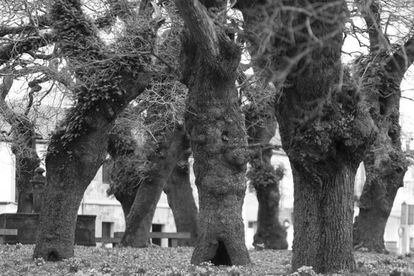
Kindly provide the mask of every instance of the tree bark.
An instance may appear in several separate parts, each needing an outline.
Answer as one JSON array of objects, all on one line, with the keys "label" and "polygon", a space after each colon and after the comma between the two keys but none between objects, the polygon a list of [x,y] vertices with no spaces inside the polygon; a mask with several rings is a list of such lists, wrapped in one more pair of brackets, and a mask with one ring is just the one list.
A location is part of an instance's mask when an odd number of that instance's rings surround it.
[{"label": "tree bark", "polygon": [[[396,194],[399,188],[403,186],[403,179],[408,166],[408,162],[401,148],[401,129],[399,123],[399,106],[401,95],[400,85],[405,73],[414,60],[414,36],[409,37],[403,45],[390,45],[386,39],[387,35],[382,32],[381,25],[381,6],[380,1],[363,1],[359,2],[358,8],[363,16],[368,29],[370,46],[370,53],[357,59],[354,65],[361,87],[361,91],[365,96],[370,104],[373,117],[379,129],[379,134],[363,160],[366,172],[366,180],[359,203],[359,215],[355,218],[354,229],[354,245],[355,249],[363,248],[380,253],[386,251],[384,243],[384,234],[387,221],[391,211]],[[391,47],[393,52],[388,52]]]},{"label": "tree bark", "polygon": [[[182,41],[183,81],[189,89],[185,122],[190,139],[194,160],[194,170],[199,196],[199,237],[192,256],[191,263],[198,264],[211,261],[214,265],[244,265],[251,262],[245,245],[244,228],[242,217],[242,206],[246,188],[245,173],[248,153],[246,149],[247,143],[243,115],[238,104],[238,95],[235,85],[236,73],[240,58],[240,49],[225,33],[222,29],[217,27],[210,18],[205,7],[198,1],[175,0],[175,2],[187,29]],[[218,4],[219,11],[226,7],[226,1],[215,1],[220,3],[205,3],[214,5]]]},{"label": "tree bark", "polygon": [[[294,3],[292,11],[281,9],[279,4],[257,2],[253,5],[247,1],[240,1],[239,6],[248,19],[246,29],[250,30],[252,44],[255,48],[252,61],[269,74],[268,78],[272,80],[276,87],[283,84],[282,92],[279,96],[276,108],[283,148],[289,157],[294,177],[294,235],[292,265],[294,270],[304,265],[311,266],[317,273],[332,273],[340,270],[351,271],[354,267],[352,248],[352,231],[353,183],[357,167],[369,145],[375,140],[376,127],[368,111],[368,106],[359,97],[355,85],[341,65],[341,57],[342,37],[346,6],[344,1],[331,2],[327,1],[311,0],[306,3],[300,2]],[[326,6],[326,10],[304,12],[310,5]],[[272,24],[272,33],[269,34],[263,24]]]},{"label": "tree bark", "polygon": [[356,167],[345,164],[340,166],[333,172],[332,172],[329,179],[324,179],[323,184],[316,183],[312,183],[307,175],[303,175],[298,170],[293,169],[295,195],[294,193],[294,207],[296,211],[294,213],[294,236],[293,249],[295,253],[292,259],[292,267],[298,268],[304,265],[311,266],[317,271],[332,271],[349,270],[354,267],[352,240],[353,198],[353,178],[356,173]]},{"label": "tree bark", "polygon": [[[399,188],[404,186],[403,179],[408,165],[404,154],[401,148],[400,135],[400,127],[397,120],[392,124],[386,124],[390,127],[383,127],[377,139],[364,159],[364,164],[366,172],[366,181],[359,202],[359,215],[355,218],[354,229],[354,243],[355,249],[363,248],[380,253],[386,252],[384,241],[384,235],[386,224],[392,208],[395,197]],[[396,140],[392,140],[389,134],[391,130]],[[398,107],[395,111],[398,113]]]},{"label": "tree bark", "polygon": [[41,163],[36,151],[36,136],[34,124],[27,116],[29,110],[28,108],[25,114],[20,114],[12,110],[7,104],[5,100],[13,84],[13,76],[4,77],[0,87],[0,112],[5,121],[11,126],[12,141],[12,151],[16,158],[16,176],[15,174],[17,193],[18,197],[17,202],[18,202],[17,211],[19,213],[33,213],[33,190],[30,181],[35,174],[34,171]]},{"label": "tree bark", "polygon": [[197,219],[198,211],[194,198],[190,180],[189,167],[188,158],[190,154],[184,154],[183,158],[177,162],[175,167],[170,175],[165,187],[164,190],[167,196],[168,203],[173,213],[177,232],[187,232],[191,233],[191,240],[178,240],[178,246],[194,246],[198,236],[198,223]]},{"label": "tree bark", "polygon": [[76,98],[74,106],[68,113],[60,128],[52,135],[46,158],[47,181],[39,221],[38,237],[34,251],[34,258],[41,257],[46,260],[54,261],[72,257],[74,253],[74,245],[75,229],[78,209],[85,190],[106,158],[108,138],[108,134],[112,127],[116,117],[126,106],[133,99],[144,90],[148,84],[150,76],[142,67],[138,57],[117,57],[110,53],[105,52],[103,45],[97,36],[92,25],[83,14],[80,1],[76,0],[57,0],[52,3],[50,12],[60,51],[67,59],[68,63],[74,71],[79,82],[73,92]]},{"label": "tree bark", "polygon": [[401,95],[400,87],[406,68],[399,65],[394,59],[394,54],[398,55],[398,51],[392,55],[379,51],[365,57],[361,57],[356,65],[362,84],[361,92],[365,94],[371,108],[371,113],[375,114],[374,118],[379,129],[379,134],[363,160],[366,172],[366,180],[359,203],[360,211],[354,222],[354,243],[355,249],[363,248],[380,253],[386,251],[384,243],[384,235],[386,223],[390,214],[398,189],[404,185],[403,179],[408,166],[408,162],[401,148],[401,129],[399,123],[399,103]]},{"label": "tree bark", "polygon": [[[148,244],[149,230],[144,232],[146,224],[142,222],[151,216],[151,221],[163,189],[166,184],[168,176],[170,175],[176,163],[180,158],[185,148],[184,131],[180,126],[171,133],[166,133],[163,140],[157,146],[149,159],[151,163],[149,170],[146,172],[146,176],[138,187],[134,202],[127,217],[125,233],[121,241],[121,245],[125,246],[140,247],[146,247]],[[138,231],[139,227],[144,227],[143,231]]]},{"label": "tree bark", "polygon": [[36,151],[36,136],[33,123],[25,116],[18,116],[15,125],[12,125],[12,131],[14,139],[12,146],[12,151],[15,155],[16,159],[16,184],[18,196],[18,204],[17,213],[31,213],[34,211],[33,206],[33,191],[31,181],[34,175],[34,171],[41,163]]},{"label": "tree bark", "polygon": [[283,177],[283,170],[276,171],[271,163],[271,159],[273,155],[273,148],[269,143],[275,133],[277,125],[276,118],[274,112],[274,91],[272,90],[268,96],[263,99],[258,99],[258,104],[253,101],[250,106],[245,110],[247,131],[249,138],[249,144],[253,146],[253,152],[250,161],[251,168],[247,174],[251,184],[255,187],[257,199],[259,204],[258,209],[257,226],[257,230],[254,236],[253,246],[271,249],[287,249],[288,245],[286,238],[287,234],[285,230],[280,223],[279,218],[279,203],[280,197],[279,186],[279,182]]}]

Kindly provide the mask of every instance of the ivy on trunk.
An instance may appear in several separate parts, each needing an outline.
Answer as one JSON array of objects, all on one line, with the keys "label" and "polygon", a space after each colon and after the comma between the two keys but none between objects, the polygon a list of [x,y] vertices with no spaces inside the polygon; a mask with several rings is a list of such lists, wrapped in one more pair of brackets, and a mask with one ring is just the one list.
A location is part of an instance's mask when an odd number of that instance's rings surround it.
[{"label": "ivy on trunk", "polygon": [[46,195],[43,199],[42,209],[40,214],[38,236],[34,252],[34,257],[53,261],[72,257],[74,253],[74,245],[75,227],[78,209],[85,190],[106,158],[108,138],[108,134],[112,127],[115,119],[128,103],[144,90],[150,80],[151,76],[145,68],[139,55],[115,55],[107,50],[96,34],[96,30],[92,23],[85,18],[79,0],[57,0],[52,3],[50,11],[54,31],[56,34],[57,46],[76,76],[78,85],[74,88],[75,103],[60,126],[52,135],[46,158],[47,184],[43,190]]}]

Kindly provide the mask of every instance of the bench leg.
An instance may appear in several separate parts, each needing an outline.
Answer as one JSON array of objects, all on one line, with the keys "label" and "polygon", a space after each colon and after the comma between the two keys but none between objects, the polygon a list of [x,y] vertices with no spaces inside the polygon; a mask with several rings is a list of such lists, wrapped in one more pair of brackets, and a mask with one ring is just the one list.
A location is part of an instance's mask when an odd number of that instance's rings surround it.
[{"label": "bench leg", "polygon": [[0,244],[4,244],[5,239],[4,236],[0,236]]}]

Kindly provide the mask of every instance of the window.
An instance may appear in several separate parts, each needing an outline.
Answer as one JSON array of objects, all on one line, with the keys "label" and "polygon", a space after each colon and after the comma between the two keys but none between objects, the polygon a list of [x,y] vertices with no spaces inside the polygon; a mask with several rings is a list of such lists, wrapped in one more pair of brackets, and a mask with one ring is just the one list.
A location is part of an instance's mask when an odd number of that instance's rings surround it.
[{"label": "window", "polygon": [[113,232],[113,222],[102,222],[102,238],[111,238],[113,235],[112,230]]},{"label": "window", "polygon": [[[152,232],[162,232],[163,225],[161,224],[152,224]],[[161,239],[159,238],[152,238],[152,243],[157,245],[161,246]]]}]

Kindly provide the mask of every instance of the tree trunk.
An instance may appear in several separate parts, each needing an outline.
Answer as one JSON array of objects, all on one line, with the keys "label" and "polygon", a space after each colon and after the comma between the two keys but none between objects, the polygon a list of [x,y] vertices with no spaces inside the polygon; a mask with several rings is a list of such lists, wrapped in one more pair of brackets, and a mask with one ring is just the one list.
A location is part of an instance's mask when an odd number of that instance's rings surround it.
[{"label": "tree trunk", "polygon": [[388,132],[381,132],[379,136],[364,160],[364,164],[366,172],[366,180],[359,203],[359,215],[355,218],[354,229],[354,243],[355,249],[363,248],[380,253],[386,252],[384,241],[384,237],[385,227],[392,208],[395,197],[399,188],[404,184],[403,180],[407,167],[407,162],[404,154],[401,149],[398,120],[392,128],[398,128],[397,140],[391,141]]},{"label": "tree trunk", "polygon": [[[248,154],[246,149],[247,145],[246,132],[244,124],[244,118],[239,106],[238,95],[235,85],[236,73],[240,58],[240,49],[225,33],[223,29],[216,27],[208,15],[205,7],[197,1],[175,0],[176,5],[185,23],[187,32],[182,41],[183,81],[189,89],[185,120],[186,128],[190,138],[194,161],[194,170],[199,196],[199,236],[190,263],[197,264],[210,261],[216,265],[244,265],[251,262],[245,244],[244,226],[242,216],[242,207],[246,188],[245,175]],[[224,7],[219,3],[219,11]]]},{"label": "tree trunk", "polygon": [[135,198],[136,192],[132,194],[129,194],[117,192],[115,193],[114,194],[115,198],[120,202],[124,215],[124,216],[125,222],[130,211]]},{"label": "tree trunk", "polygon": [[[158,145],[157,148],[149,159],[151,166],[144,179],[139,186],[131,209],[127,217],[125,233],[121,241],[121,245],[125,246],[140,247],[145,247],[148,245],[149,229],[145,232],[147,224],[143,222],[151,216],[151,221],[163,189],[166,184],[167,179],[184,150],[184,130],[179,127],[171,134],[166,134],[164,137],[165,140]],[[143,231],[137,231],[141,226]]]},{"label": "tree trunk", "polygon": [[18,198],[18,204],[17,213],[33,213],[33,192],[32,185],[30,181],[34,175],[34,170],[40,165],[40,161],[37,155],[35,150],[31,149],[26,149],[26,151],[31,151],[25,153],[26,157],[16,153],[16,183]]},{"label": "tree trunk", "polygon": [[[361,101],[355,85],[347,72],[341,65],[342,38],[346,9],[345,1],[310,0],[306,4],[300,1],[293,4],[300,9],[307,9],[313,5],[326,5],[323,12],[308,17],[296,10],[281,10],[279,5],[270,2],[252,4],[248,1],[241,1],[239,7],[248,19],[246,28],[250,32],[253,48],[253,62],[267,73],[277,87],[283,84],[283,88],[277,102],[276,110],[283,147],[290,160],[294,177],[294,235],[292,267],[295,270],[304,265],[312,266],[317,273],[332,273],[340,270],[349,271],[354,269],[352,249],[352,229],[353,185],[356,169],[364,154],[375,138],[377,129],[369,113],[369,106]],[[272,18],[273,29],[271,34],[267,33],[262,20],[268,18]]]},{"label": "tree trunk", "polygon": [[45,260],[54,261],[72,257],[74,253],[74,248],[75,228],[78,210],[85,190],[92,180],[104,160],[106,155],[107,139],[107,134],[111,126],[105,121],[96,120],[96,130],[86,135],[69,149],[62,148],[61,144],[62,138],[59,133],[54,135],[49,146],[46,160],[47,184],[44,189],[44,195],[39,222],[38,236],[34,253],[34,258],[43,257]]},{"label": "tree trunk", "polygon": [[198,236],[198,225],[197,218],[198,210],[194,199],[189,176],[188,154],[184,154],[186,155],[177,163],[168,180],[164,190],[167,196],[168,203],[173,213],[177,232],[187,232],[191,233],[191,240],[178,240],[178,246],[194,246]]},{"label": "tree trunk", "polygon": [[279,223],[279,202],[280,198],[279,189],[279,185],[269,185],[265,187],[256,189],[256,192],[259,204],[258,209],[258,222],[257,231],[254,236],[254,240],[253,245],[257,247],[260,245],[267,249],[288,249],[288,244],[286,239],[287,235],[285,228]]},{"label": "tree trunk", "polygon": [[[374,144],[370,148],[363,161],[366,173],[366,181],[359,202],[359,215],[355,218],[354,229],[354,249],[366,248],[369,251],[374,251],[379,253],[386,252],[384,241],[384,235],[386,224],[392,208],[395,197],[399,188],[404,186],[403,179],[408,167],[408,163],[404,153],[401,148],[401,129],[399,123],[399,103],[401,95],[400,86],[402,75],[397,72],[389,71],[385,71],[385,77],[378,81],[375,86],[369,86],[367,90],[362,90],[370,101],[372,113],[375,110],[377,125],[379,128],[379,133]],[[370,82],[370,77],[377,77],[383,69],[387,69],[386,63],[388,54],[385,59],[374,63],[370,63],[368,68],[364,67],[364,81]],[[380,64],[372,68],[371,64]],[[378,53],[375,58],[382,57]],[[379,87],[379,92],[374,91]],[[386,86],[386,91],[381,90]]]},{"label": "tree trunk", "polygon": [[18,198],[18,204],[17,213],[33,213],[33,192],[32,185],[30,181],[35,174],[34,171],[40,164],[40,160],[36,152],[36,145],[34,125],[25,115],[15,115],[16,119],[12,127],[12,131],[14,139],[12,146],[12,151],[16,157],[16,183]]},{"label": "tree trunk", "polygon": [[305,265],[312,266],[314,270],[323,272],[330,271],[351,270],[354,266],[352,242],[352,227],[353,211],[353,180],[356,173],[356,167],[343,164],[339,164],[338,168],[332,173],[330,178],[324,180],[322,185],[311,181],[308,176],[301,174],[295,167],[293,162],[294,190],[294,235],[292,265],[293,268],[298,268]]},{"label": "tree trunk", "polygon": [[[283,170],[276,171],[271,163],[271,159],[273,155],[273,147],[269,143],[275,133],[277,125],[276,118],[274,112],[274,92],[272,89],[264,99],[257,99],[258,103],[252,102],[250,106],[245,110],[247,131],[249,138],[249,144],[254,148],[250,162],[251,168],[247,174],[251,184],[255,187],[258,204],[257,231],[254,236],[253,246],[271,249],[287,249],[288,245],[286,238],[287,234],[285,229],[281,225],[279,219],[279,203],[280,197],[279,186],[279,182],[283,177]],[[257,97],[253,90],[251,97]]]},{"label": "tree trunk", "polygon": [[116,56],[111,52],[105,52],[105,48],[97,36],[94,28],[84,15],[82,9],[80,0],[57,0],[52,3],[50,14],[56,36],[57,45],[61,54],[67,58],[69,68],[74,70],[78,83],[73,92],[76,101],[57,131],[52,135],[46,158],[47,184],[44,190],[44,195],[39,221],[38,235],[33,257],[53,261],[72,257],[74,253],[74,243],[77,214],[84,192],[107,156],[108,136],[109,132],[113,126],[115,119],[123,110],[130,101],[143,92],[150,80],[150,75],[144,70],[138,56]]},{"label": "tree trunk", "polygon": [[[18,201],[17,212],[20,213],[33,213],[33,190],[30,181],[35,174],[34,171],[41,163],[36,151],[36,136],[34,124],[28,117],[29,107],[23,115],[16,112],[8,106],[5,100],[13,84],[13,76],[8,76],[3,78],[2,82],[0,85],[0,112],[5,121],[9,123],[11,127],[12,141],[12,151],[16,158],[16,172],[15,177],[16,181],[17,203]],[[33,86],[31,92],[37,92],[33,89],[38,89],[38,86]]]}]

